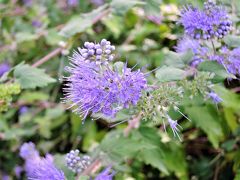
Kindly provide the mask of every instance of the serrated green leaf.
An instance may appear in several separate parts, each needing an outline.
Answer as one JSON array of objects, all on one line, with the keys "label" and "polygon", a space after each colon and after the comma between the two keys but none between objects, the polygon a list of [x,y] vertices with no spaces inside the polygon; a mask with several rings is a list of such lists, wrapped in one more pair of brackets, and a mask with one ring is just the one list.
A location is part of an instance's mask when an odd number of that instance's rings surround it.
[{"label": "serrated green leaf", "polygon": [[151,149],[155,147],[150,145],[149,146],[138,140],[133,139],[125,137],[120,132],[116,131],[112,131],[107,134],[103,140],[100,145],[101,150],[104,152],[114,161],[124,160],[126,158],[132,157],[136,155],[136,153],[140,151],[144,151],[146,149]]},{"label": "serrated green leaf", "polygon": [[[183,151],[183,149],[181,145],[177,145],[175,142],[171,142],[167,144],[165,144],[161,142],[161,138],[157,130],[158,129],[147,127],[140,127],[138,130],[141,136],[140,135],[140,140],[143,141],[146,146],[152,145],[156,148],[150,149],[144,149],[146,150],[140,152],[139,159],[143,161],[147,164],[149,164],[157,168],[161,171],[167,175],[171,173],[169,172],[174,172],[179,179],[187,179],[187,165]],[[175,162],[181,162],[181,164],[177,163]]]},{"label": "serrated green leaf", "polygon": [[46,74],[45,74],[43,69],[40,69],[32,67],[27,64],[20,64],[16,66],[14,70],[14,76],[21,86],[21,88],[26,89],[46,86],[50,83],[56,82],[54,81],[56,80],[52,78]]},{"label": "serrated green leaf", "polygon": [[162,151],[159,150],[159,148],[153,148],[155,149],[148,150],[144,150],[144,152],[141,152],[139,157],[140,157],[141,160],[147,164],[148,164],[158,169],[162,172],[167,175],[169,175],[169,171],[166,166],[166,165],[163,160]]},{"label": "serrated green leaf", "polygon": [[224,38],[224,42],[230,47],[234,47],[235,48],[240,46],[240,37],[235,35],[229,35]]},{"label": "serrated green leaf", "polygon": [[163,67],[158,70],[157,69],[156,75],[156,79],[157,77],[158,81],[163,82],[167,82],[171,81],[180,80],[184,78],[184,73],[186,72],[178,68],[172,67],[163,66]]},{"label": "serrated green leaf", "polygon": [[207,105],[209,106],[197,106],[189,107],[185,108],[186,113],[188,114],[190,119],[207,134],[208,138],[215,148],[218,148],[219,146],[219,142],[223,139],[224,135],[223,130],[221,124],[221,117],[213,106]]},{"label": "serrated green leaf", "polygon": [[170,52],[167,52],[164,59],[165,59],[165,64],[168,66],[179,68],[181,68],[185,67],[185,63],[184,62],[181,58],[178,53],[172,51],[168,51]]},{"label": "serrated green leaf", "polygon": [[206,61],[201,63],[200,63],[198,67],[199,70],[202,71],[213,72],[215,75],[213,79],[216,82],[222,81],[227,78],[237,78],[233,75],[228,73],[227,72],[224,68],[224,67],[219,64],[215,61]]}]

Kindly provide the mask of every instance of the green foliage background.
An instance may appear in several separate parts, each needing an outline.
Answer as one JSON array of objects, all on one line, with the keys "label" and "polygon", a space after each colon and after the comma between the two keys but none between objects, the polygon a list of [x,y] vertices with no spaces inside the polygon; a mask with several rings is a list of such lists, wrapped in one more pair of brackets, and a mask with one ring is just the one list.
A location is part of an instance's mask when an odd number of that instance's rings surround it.
[{"label": "green foliage background", "polygon": [[[149,179],[209,179],[236,180],[240,179],[240,128],[239,124],[240,112],[240,80],[227,81],[224,72],[215,64],[201,64],[202,71],[216,72],[219,85],[215,86],[215,91],[224,100],[218,108],[210,102],[205,102],[198,97],[190,101],[186,99],[182,103],[181,109],[192,121],[180,121],[183,128],[183,143],[174,138],[170,131],[166,133],[159,125],[143,121],[138,129],[133,129],[127,137],[122,134],[128,123],[124,123],[113,128],[108,128],[112,120],[102,119],[94,121],[88,118],[83,126],[80,117],[67,110],[65,105],[61,103],[64,71],[64,67],[68,64],[68,52],[72,52],[74,48],[82,46],[85,41],[99,41],[103,38],[110,40],[116,47],[117,55],[123,61],[128,60],[130,67],[138,63],[138,67],[146,67],[150,70],[163,65],[156,75],[160,82],[178,80],[183,72],[179,69],[184,63],[184,58],[172,52],[177,41],[183,34],[183,29],[178,23],[180,9],[186,2],[202,6],[203,1],[183,0],[150,0],[146,1],[136,0],[120,0],[106,1],[104,5],[97,7],[89,1],[80,1],[76,7],[68,7],[65,0],[47,0],[35,1],[31,7],[24,6],[21,0],[0,0],[0,62],[8,61],[12,67],[11,71],[0,78],[0,101],[1,110],[0,119],[0,180],[7,173],[12,179],[16,179],[14,167],[24,164],[18,154],[22,143],[32,141],[43,154],[49,152],[55,155],[56,162],[60,167],[64,167],[62,156],[72,149],[79,149],[83,153],[95,155],[100,151],[106,156],[104,164],[112,164],[114,169],[118,172],[115,179],[134,179],[138,180]],[[230,8],[231,18],[236,25],[235,35],[230,35],[224,40],[230,47],[240,47],[240,0],[223,0],[220,2]],[[39,65],[34,64],[40,59],[51,54],[55,53],[49,60]],[[130,118],[127,113],[123,112],[116,117],[115,121]],[[152,15],[158,16],[161,22],[158,24],[148,19]],[[22,114],[18,112],[23,105],[29,108],[27,113]],[[41,27],[37,28],[31,25],[34,20],[41,21]],[[73,179],[73,175],[64,168],[67,179]],[[176,119],[185,119],[177,114],[171,114]]]}]

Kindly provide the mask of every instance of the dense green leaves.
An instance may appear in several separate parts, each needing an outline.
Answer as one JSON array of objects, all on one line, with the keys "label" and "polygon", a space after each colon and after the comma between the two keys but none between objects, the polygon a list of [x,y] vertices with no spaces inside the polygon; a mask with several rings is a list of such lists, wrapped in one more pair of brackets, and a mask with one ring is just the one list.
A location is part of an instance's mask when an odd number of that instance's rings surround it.
[{"label": "dense green leaves", "polygon": [[54,81],[56,80],[52,78],[48,75],[44,73],[44,70],[32,67],[26,64],[24,64],[22,63],[15,67],[14,72],[14,76],[21,86],[21,88],[26,89],[46,86],[50,83],[56,82]]}]

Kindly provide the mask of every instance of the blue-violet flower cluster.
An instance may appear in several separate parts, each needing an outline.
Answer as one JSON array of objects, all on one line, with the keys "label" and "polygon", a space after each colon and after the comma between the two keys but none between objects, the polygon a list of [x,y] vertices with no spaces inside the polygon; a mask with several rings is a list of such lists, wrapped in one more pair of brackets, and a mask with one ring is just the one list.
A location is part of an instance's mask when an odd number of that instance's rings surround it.
[{"label": "blue-violet flower cluster", "polygon": [[25,169],[27,176],[29,180],[65,180],[65,177],[63,172],[55,167],[53,160],[53,157],[50,155],[49,154],[44,157],[40,157],[39,152],[35,149],[35,145],[31,142],[27,143],[25,143],[21,146],[20,151],[20,155],[25,161]]},{"label": "blue-violet flower cluster", "polygon": [[136,71],[132,71],[132,69],[128,68],[126,63],[122,68],[113,67],[108,62],[113,60],[114,55],[111,52],[116,48],[111,45],[109,41],[103,39],[100,44],[89,42],[84,43],[85,48],[79,48],[78,52],[74,51],[73,57],[70,58],[71,62],[71,67],[67,67],[66,70],[71,74],[67,79],[67,87],[64,88],[65,94],[65,100],[72,102],[72,107],[76,108],[72,111],[79,113],[85,119],[89,113],[101,113],[104,115],[113,117],[117,112],[123,108],[127,108],[131,105],[136,105],[141,95],[142,90],[146,87],[146,80],[143,73],[140,70]]},{"label": "blue-violet flower cluster", "polygon": [[190,6],[186,7],[182,10],[181,15],[180,23],[184,26],[185,30],[185,33],[195,39],[210,39],[215,37],[218,38],[222,38],[230,32],[232,22],[229,19],[227,12],[220,6],[216,5],[213,1],[209,0],[208,1],[204,3],[204,8],[203,10]]},{"label": "blue-violet flower cluster", "polygon": [[115,171],[111,171],[111,167],[108,167],[105,169],[100,173],[99,173],[95,179],[96,180],[112,180],[114,175],[117,173]]}]

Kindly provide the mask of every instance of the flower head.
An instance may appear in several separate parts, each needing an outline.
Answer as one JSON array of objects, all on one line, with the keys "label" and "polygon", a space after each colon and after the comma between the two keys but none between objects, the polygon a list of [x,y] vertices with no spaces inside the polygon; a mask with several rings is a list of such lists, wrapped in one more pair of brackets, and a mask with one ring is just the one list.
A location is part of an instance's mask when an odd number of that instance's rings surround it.
[{"label": "flower head", "polygon": [[90,2],[96,6],[100,6],[104,4],[104,0],[90,0]]},{"label": "flower head", "polygon": [[31,171],[27,175],[29,180],[65,180],[64,173],[55,167],[54,163],[53,163],[52,159],[48,158],[41,158],[39,161],[33,160],[30,162],[28,163],[31,163],[32,167]]},{"label": "flower head", "polygon": [[31,180],[63,180],[65,179],[64,174],[62,171],[56,168],[53,161],[53,157],[50,155],[46,155],[45,159],[39,156],[39,152],[35,149],[35,145],[31,142],[28,143],[25,143],[21,146],[20,151],[20,155],[25,161],[25,170],[27,174],[28,179]]},{"label": "flower head", "polygon": [[96,180],[112,180],[113,176],[116,174],[115,171],[112,171],[111,173],[111,167],[107,167],[107,168],[100,173],[99,173],[95,179]]},{"label": "flower head", "polygon": [[71,7],[76,7],[78,5],[79,1],[77,0],[67,0],[67,4]]},{"label": "flower head", "polygon": [[215,103],[217,104],[221,102],[222,102],[222,98],[219,97],[216,93],[212,91],[213,92],[208,93],[208,97]]},{"label": "flower head", "polygon": [[29,108],[26,106],[21,106],[19,110],[19,114],[22,115],[28,112]]},{"label": "flower head", "polygon": [[100,43],[86,42],[84,43],[84,47],[82,48],[78,48],[78,51],[76,51],[73,53],[73,57],[70,59],[73,61],[75,61],[80,62],[78,61],[92,62],[98,65],[104,64],[108,64],[109,61],[113,61],[114,57],[113,51],[115,50],[115,46],[111,45],[111,42],[106,40],[107,39],[102,39]]},{"label": "flower head", "polygon": [[11,67],[10,66],[9,64],[5,62],[5,63],[0,64],[0,77],[5,73],[9,71]]},{"label": "flower head", "polygon": [[[141,95],[141,91],[146,87],[146,80],[143,73],[139,70],[137,71],[133,71],[125,64],[122,69],[113,68],[107,63],[106,58],[104,53],[99,60],[96,59],[96,55],[89,55],[89,49],[96,46],[92,43],[85,43],[85,46],[89,48],[86,53],[83,49],[78,50],[82,53],[74,53],[73,57],[70,59],[72,62],[71,67],[67,67],[66,70],[70,73],[70,77],[67,78],[67,87],[64,89],[65,93],[65,100],[72,102],[72,107],[77,107],[73,110],[82,115],[84,120],[89,113],[96,113],[100,112],[107,116],[114,116],[119,110],[123,108],[127,108],[131,105],[136,105]],[[107,46],[109,44],[108,41],[101,40],[101,45]],[[102,49],[105,51],[106,47]],[[86,56],[83,56],[85,52]]]},{"label": "flower head", "polygon": [[29,143],[24,143],[20,148],[20,155],[23,159],[27,160],[25,159],[35,158],[39,158],[39,153],[36,149],[35,146],[36,145],[31,142],[27,142]]},{"label": "flower head", "polygon": [[216,61],[224,67],[228,73],[236,75],[236,74],[240,74],[240,48],[236,48],[232,50],[229,50],[226,46],[222,47],[220,53],[211,57],[210,60],[212,60]]},{"label": "flower head", "polygon": [[188,51],[192,51],[193,55],[194,55],[192,61],[190,62],[190,66],[195,67],[199,64],[204,61],[204,60],[207,56],[209,52],[209,49],[207,47],[203,47],[199,42],[199,41],[186,36],[183,38],[179,40],[177,45],[176,50],[178,53],[184,53]]},{"label": "flower head", "polygon": [[81,172],[88,167],[88,166],[91,162],[90,157],[86,155],[80,158],[79,154],[79,150],[71,150],[66,156],[66,161],[67,167],[71,170],[76,173],[80,173]]},{"label": "flower head", "polygon": [[167,118],[167,119],[170,126],[173,132],[175,138],[177,136],[179,139],[180,141],[181,139],[178,133],[180,132],[179,128],[182,128],[178,123],[176,120],[172,120],[168,115]]},{"label": "flower head", "polygon": [[215,37],[219,38],[223,38],[226,34],[227,35],[231,28],[231,21],[229,20],[227,12],[220,6],[217,6],[213,1],[209,0],[208,1],[204,3],[204,9],[202,10],[196,8],[191,6],[189,6],[183,9],[181,15],[180,23],[184,26],[186,34],[190,35],[192,38],[199,39],[209,39]]}]

